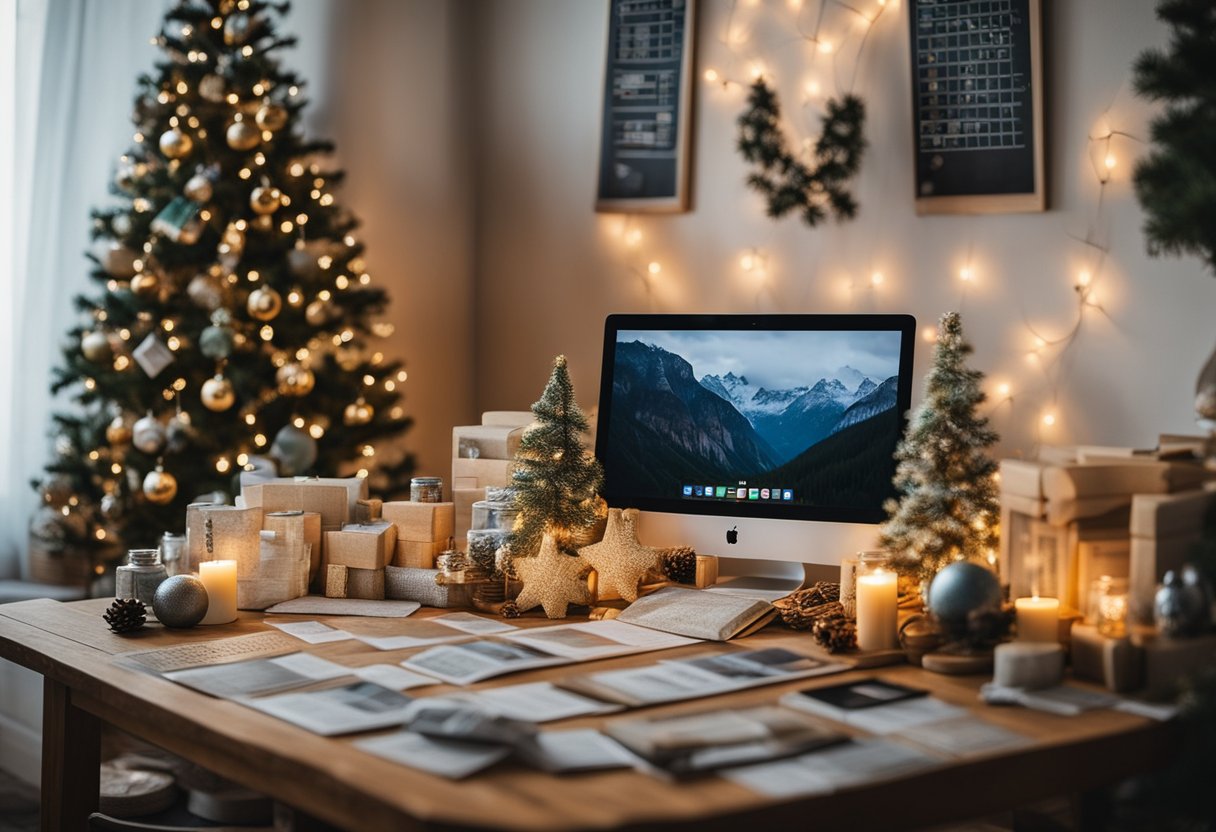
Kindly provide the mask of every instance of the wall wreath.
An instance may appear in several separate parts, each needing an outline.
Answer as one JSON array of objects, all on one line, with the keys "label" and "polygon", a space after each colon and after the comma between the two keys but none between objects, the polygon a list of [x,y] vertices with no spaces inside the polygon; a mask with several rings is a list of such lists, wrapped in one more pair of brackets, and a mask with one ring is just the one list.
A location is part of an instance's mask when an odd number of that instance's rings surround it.
[{"label": "wall wreath", "polygon": [[863,100],[851,94],[827,100],[822,131],[815,142],[813,163],[801,162],[790,149],[779,125],[780,111],[776,93],[762,77],[752,84],[748,99],[749,109],[739,117],[738,149],[745,160],[758,167],[747,178],[748,185],[766,198],[768,216],[778,218],[797,210],[806,224],[814,228],[831,213],[838,219],[852,219],[859,205],[850,189],[852,179],[857,174],[866,145],[863,133],[865,110]]}]

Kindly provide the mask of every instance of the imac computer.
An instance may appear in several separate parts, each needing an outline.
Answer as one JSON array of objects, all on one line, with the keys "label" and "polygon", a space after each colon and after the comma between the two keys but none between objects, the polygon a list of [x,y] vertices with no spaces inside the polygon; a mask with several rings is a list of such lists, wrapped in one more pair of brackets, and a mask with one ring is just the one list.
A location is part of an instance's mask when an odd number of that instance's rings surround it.
[{"label": "imac computer", "polygon": [[910,406],[915,319],[906,315],[611,315],[606,322],[596,450],[605,472],[604,495],[610,506],[640,508],[639,538],[650,546],[692,546],[698,553],[720,555],[723,574],[802,579],[804,564],[835,565],[854,551],[875,548],[878,524],[887,517],[882,503],[893,495],[894,453]]}]

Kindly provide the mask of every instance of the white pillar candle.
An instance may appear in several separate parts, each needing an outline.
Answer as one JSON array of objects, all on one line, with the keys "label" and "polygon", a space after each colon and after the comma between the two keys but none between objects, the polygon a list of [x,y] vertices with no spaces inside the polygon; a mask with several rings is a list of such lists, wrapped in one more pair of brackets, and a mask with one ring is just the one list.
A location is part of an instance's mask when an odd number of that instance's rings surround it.
[{"label": "white pillar candle", "polygon": [[881,568],[873,572],[856,576],[857,643],[860,650],[882,650],[894,648],[897,644],[897,623],[898,609],[897,574]]},{"label": "white pillar candle", "polygon": [[229,623],[237,618],[237,562],[233,560],[204,561],[199,563],[199,577],[207,591],[208,599],[208,608],[206,614],[200,623],[204,625]]},{"label": "white pillar candle", "polygon": [[1016,599],[1015,603],[1016,613],[1017,637],[1018,641],[1059,642],[1059,599],[1034,596]]}]

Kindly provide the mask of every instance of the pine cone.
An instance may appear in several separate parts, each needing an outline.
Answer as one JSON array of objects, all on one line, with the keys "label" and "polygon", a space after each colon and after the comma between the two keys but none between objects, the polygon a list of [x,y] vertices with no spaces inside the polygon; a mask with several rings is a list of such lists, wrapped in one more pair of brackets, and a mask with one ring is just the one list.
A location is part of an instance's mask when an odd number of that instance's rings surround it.
[{"label": "pine cone", "polygon": [[855,623],[841,615],[818,618],[815,622],[812,629],[812,636],[816,642],[830,653],[837,653],[857,648]]},{"label": "pine cone", "polygon": [[141,628],[146,620],[146,608],[143,602],[136,599],[116,599],[103,614],[103,617],[114,633],[127,633]]},{"label": "pine cone", "polygon": [[665,577],[680,584],[696,584],[696,566],[697,560],[695,551],[690,547],[673,547],[660,550],[661,562],[661,570]]},{"label": "pine cone", "polygon": [[795,592],[774,602],[784,623],[793,629],[800,630],[809,630],[819,618],[826,616],[843,616],[843,609],[839,601],[839,585],[832,582],[817,582],[812,586]]},{"label": "pine cone", "polygon": [[504,618],[511,619],[520,618],[521,612],[518,606],[514,601],[508,600],[503,603],[500,609],[500,613]]}]

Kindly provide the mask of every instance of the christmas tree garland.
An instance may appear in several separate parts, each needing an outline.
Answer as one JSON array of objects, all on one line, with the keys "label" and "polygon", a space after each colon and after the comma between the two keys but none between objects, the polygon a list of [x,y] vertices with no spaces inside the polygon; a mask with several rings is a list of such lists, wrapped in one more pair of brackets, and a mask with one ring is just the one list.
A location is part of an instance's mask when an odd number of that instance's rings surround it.
[{"label": "christmas tree garland", "polygon": [[797,209],[806,224],[814,228],[827,217],[829,209],[837,219],[852,219],[859,205],[849,188],[852,178],[857,174],[866,145],[863,133],[865,110],[863,102],[856,96],[846,95],[840,99],[829,99],[821,133],[815,142],[813,166],[800,161],[789,148],[779,125],[780,110],[776,92],[760,77],[752,85],[748,100],[750,108],[739,117],[738,148],[745,160],[760,168],[749,175],[748,185],[766,197],[769,217],[780,218]]}]

